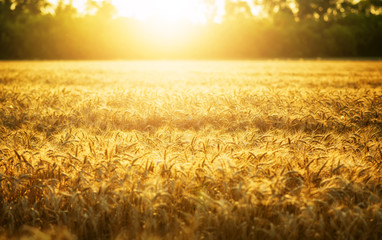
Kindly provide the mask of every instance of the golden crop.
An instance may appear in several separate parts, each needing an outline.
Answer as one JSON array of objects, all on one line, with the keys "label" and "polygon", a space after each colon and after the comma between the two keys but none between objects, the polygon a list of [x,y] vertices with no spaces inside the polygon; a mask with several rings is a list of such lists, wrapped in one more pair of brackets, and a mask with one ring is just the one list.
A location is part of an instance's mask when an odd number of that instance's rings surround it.
[{"label": "golden crop", "polygon": [[0,62],[0,232],[3,238],[44,239],[382,239],[382,234],[382,139],[382,62],[350,61],[190,61],[167,62],[163,61],[117,62]]}]

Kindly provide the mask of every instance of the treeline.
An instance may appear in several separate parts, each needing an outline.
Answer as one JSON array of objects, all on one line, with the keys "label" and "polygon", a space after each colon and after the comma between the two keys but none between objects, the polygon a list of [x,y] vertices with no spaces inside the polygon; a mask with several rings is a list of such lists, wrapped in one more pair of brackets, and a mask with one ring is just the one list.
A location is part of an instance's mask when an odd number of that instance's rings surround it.
[{"label": "treeline", "polygon": [[206,24],[197,25],[184,22],[181,38],[177,33],[179,24],[170,23],[156,27],[169,28],[168,35],[160,36],[153,34],[153,28],[148,29],[144,23],[130,18],[115,17],[116,10],[109,1],[98,3],[88,1],[92,14],[78,14],[75,8],[61,1],[51,13],[47,11],[49,4],[44,0],[0,0],[0,59],[124,59],[181,58],[209,59],[218,58],[263,58],[286,57],[290,58],[311,57],[382,57],[382,0],[362,0],[356,3],[349,0],[296,0],[292,2],[287,0],[263,0],[262,4],[267,17],[253,16],[250,7],[247,2],[226,1],[224,20],[220,23],[213,22],[214,16],[210,15]]}]

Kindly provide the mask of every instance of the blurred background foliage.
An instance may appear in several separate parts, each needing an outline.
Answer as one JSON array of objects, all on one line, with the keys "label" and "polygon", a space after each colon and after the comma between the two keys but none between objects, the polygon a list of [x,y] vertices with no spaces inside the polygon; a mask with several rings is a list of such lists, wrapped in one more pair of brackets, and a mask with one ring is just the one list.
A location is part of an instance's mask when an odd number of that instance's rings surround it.
[{"label": "blurred background foliage", "polygon": [[[216,22],[216,11],[209,16],[204,24],[182,23],[182,28],[187,28],[187,34],[177,40],[172,39],[173,35],[161,37],[152,34],[152,30],[145,30],[145,23],[136,19],[116,15],[117,10],[110,1],[97,2],[87,1],[87,12],[82,14],[69,2],[60,1],[55,6],[45,0],[0,0],[0,59],[159,59],[166,58],[209,59],[291,58],[342,57],[382,57],[382,0],[258,0],[254,1],[226,0],[224,17]],[[251,11],[250,4],[261,5],[263,10],[262,16],[255,16]],[[205,0],[206,4],[215,5],[214,1]],[[173,28],[171,24],[157,27]]]}]

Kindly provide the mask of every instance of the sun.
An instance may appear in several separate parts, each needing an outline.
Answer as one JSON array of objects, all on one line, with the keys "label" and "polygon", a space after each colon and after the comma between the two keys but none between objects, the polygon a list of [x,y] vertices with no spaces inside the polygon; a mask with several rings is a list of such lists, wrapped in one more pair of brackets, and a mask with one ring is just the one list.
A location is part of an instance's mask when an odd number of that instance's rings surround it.
[{"label": "sun", "polygon": [[204,23],[206,20],[207,10],[207,6],[202,1],[194,0],[138,0],[140,1],[132,0],[114,0],[113,3],[118,11],[118,15],[127,17],[131,17],[142,20],[167,21],[175,22],[185,20],[195,23]]},{"label": "sun", "polygon": [[111,1],[118,11],[118,16],[139,20],[136,24],[138,35],[140,40],[138,45],[146,46],[145,51],[155,55],[156,52],[158,56],[166,56],[166,54],[176,54],[180,49],[184,49],[188,42],[190,42],[196,37],[195,30],[195,26],[203,24],[207,22],[208,10],[205,0],[118,0]]},{"label": "sun", "polygon": [[[204,0],[109,0],[115,7],[118,12],[117,16],[133,18],[141,20],[168,21],[176,22],[186,20],[195,23],[205,23],[210,9]],[[86,12],[87,4],[87,0],[75,0],[77,1],[64,0],[64,3],[70,3],[81,13]],[[58,0],[47,0],[54,5],[55,5],[60,1]],[[96,2],[100,2],[103,0],[93,0]]]}]

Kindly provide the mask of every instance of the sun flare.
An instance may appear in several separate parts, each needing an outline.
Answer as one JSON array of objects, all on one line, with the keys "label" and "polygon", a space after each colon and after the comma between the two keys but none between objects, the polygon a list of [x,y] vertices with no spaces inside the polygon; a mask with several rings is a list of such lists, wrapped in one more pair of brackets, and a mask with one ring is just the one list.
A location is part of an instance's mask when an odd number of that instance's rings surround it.
[{"label": "sun flare", "polygon": [[138,1],[132,0],[114,0],[113,3],[118,11],[119,16],[133,17],[142,20],[146,20],[151,19],[165,21],[173,21],[186,20],[190,21],[194,23],[202,23],[206,21],[206,15],[207,9],[206,4],[200,1],[190,0],[142,0]]},{"label": "sun flare", "polygon": [[[150,20],[171,21],[177,21],[186,20],[195,23],[202,23],[206,22],[207,15],[211,10],[203,0],[142,0],[138,1],[134,0],[111,0],[110,2],[115,6],[118,16],[135,18],[141,20]],[[70,3],[80,12],[86,12],[87,6],[87,0],[78,0],[74,1],[64,0],[64,3]],[[57,4],[60,0],[49,0],[53,5]],[[103,0],[94,0],[94,2],[100,2]]]},{"label": "sun flare", "polygon": [[[212,15],[214,21],[219,23],[224,21],[227,1],[225,0],[143,0],[138,1],[134,0],[109,0],[108,2],[114,6],[116,10],[116,15],[113,17],[126,17],[141,20],[159,22],[157,21],[168,22],[172,22],[187,21],[196,24],[205,24]],[[262,4],[256,4],[252,1],[248,0],[232,0],[236,3],[245,3],[249,6],[250,11],[253,16],[259,16],[264,13]],[[63,3],[70,4],[76,8],[80,14],[85,13],[89,13],[89,6],[87,0],[79,0],[73,1],[67,0],[63,0]],[[54,5],[53,6],[57,5],[60,0],[47,0]],[[104,0],[92,0],[92,2],[100,3]]]}]

